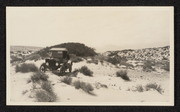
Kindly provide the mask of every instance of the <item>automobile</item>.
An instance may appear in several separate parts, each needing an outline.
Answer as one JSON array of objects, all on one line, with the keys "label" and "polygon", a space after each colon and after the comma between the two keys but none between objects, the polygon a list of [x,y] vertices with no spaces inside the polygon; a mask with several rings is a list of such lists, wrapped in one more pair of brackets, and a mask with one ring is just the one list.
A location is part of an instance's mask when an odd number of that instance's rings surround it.
[{"label": "automobile", "polygon": [[72,70],[72,66],[73,62],[70,59],[68,51],[66,48],[51,48],[48,53],[49,56],[46,60],[45,58],[45,62],[40,66],[40,70],[41,72],[52,71],[58,71],[60,73],[65,73],[68,69],[70,73]]}]

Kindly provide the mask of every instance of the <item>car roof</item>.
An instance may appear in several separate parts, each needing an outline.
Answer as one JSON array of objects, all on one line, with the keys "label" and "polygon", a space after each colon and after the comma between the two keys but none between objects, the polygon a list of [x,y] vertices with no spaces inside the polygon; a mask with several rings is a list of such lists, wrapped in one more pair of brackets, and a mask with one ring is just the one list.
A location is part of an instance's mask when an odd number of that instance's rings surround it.
[{"label": "car roof", "polygon": [[50,51],[67,51],[67,49],[65,48],[51,48]]}]

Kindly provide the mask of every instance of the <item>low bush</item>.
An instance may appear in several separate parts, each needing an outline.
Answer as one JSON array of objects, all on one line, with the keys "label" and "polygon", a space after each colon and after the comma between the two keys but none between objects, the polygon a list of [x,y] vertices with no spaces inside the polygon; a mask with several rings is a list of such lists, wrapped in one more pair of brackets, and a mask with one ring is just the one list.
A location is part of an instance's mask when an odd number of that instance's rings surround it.
[{"label": "low bush", "polygon": [[70,54],[70,58],[72,62],[77,63],[83,61],[83,59],[82,58],[77,56],[73,54]]},{"label": "low bush", "polygon": [[53,93],[51,93],[45,90],[38,90],[35,92],[36,100],[39,102],[55,102],[57,98],[57,96]]},{"label": "low bush", "polygon": [[93,75],[93,71],[91,71],[87,66],[83,66],[79,69],[79,73],[80,72],[87,76],[93,76],[92,73]]},{"label": "low bush", "polygon": [[71,74],[70,76],[75,77],[76,77],[79,72],[79,69],[75,69]]},{"label": "low bush", "polygon": [[53,93],[52,86],[50,82],[48,81],[43,81],[42,85],[41,83],[41,88],[45,90],[50,93]]},{"label": "low bush", "polygon": [[144,62],[143,67],[143,71],[149,72],[154,71],[156,70],[151,66],[154,66],[155,65],[154,61],[148,60]]},{"label": "low bush", "polygon": [[62,80],[60,80],[66,84],[70,85],[72,81],[72,78],[67,76],[66,77],[65,76]]},{"label": "low bush", "polygon": [[119,70],[121,71],[117,71],[116,74],[117,77],[121,77],[123,79],[127,81],[130,81],[130,79],[127,74],[127,71],[125,70]]},{"label": "low bush", "polygon": [[76,81],[72,84],[74,85],[76,89],[81,89],[86,92],[88,93],[92,93],[90,92],[94,90],[94,89],[92,85],[91,84],[79,81]]},{"label": "low bush", "polygon": [[49,76],[39,71],[35,73],[31,76],[32,83],[33,82],[37,82],[41,80],[42,81],[47,81],[49,77],[47,77]]},{"label": "low bush", "polygon": [[137,87],[136,85],[136,91],[141,92],[145,91],[144,90],[143,86],[142,85],[138,85]]},{"label": "low bush", "polygon": [[167,71],[170,71],[170,62],[168,62],[164,63],[164,65],[162,66],[162,70],[163,69]]},{"label": "low bush", "polygon": [[11,59],[10,63],[19,62],[19,61],[23,61],[23,59],[16,56],[11,55],[11,57],[10,55]]},{"label": "low bush", "polygon": [[159,85],[155,83],[150,83],[145,86],[147,91],[151,89],[157,90],[161,95],[163,92],[163,90],[160,85]]},{"label": "low bush", "polygon": [[38,70],[38,68],[33,64],[28,64],[24,63],[20,65],[16,65],[16,69],[15,67],[16,72],[20,72],[24,73],[31,72],[37,72]]},{"label": "low bush", "polygon": [[106,61],[112,64],[117,65],[115,64],[120,64],[122,62],[126,62],[128,60],[124,57],[122,57],[115,55],[114,57],[110,57],[106,59]]}]

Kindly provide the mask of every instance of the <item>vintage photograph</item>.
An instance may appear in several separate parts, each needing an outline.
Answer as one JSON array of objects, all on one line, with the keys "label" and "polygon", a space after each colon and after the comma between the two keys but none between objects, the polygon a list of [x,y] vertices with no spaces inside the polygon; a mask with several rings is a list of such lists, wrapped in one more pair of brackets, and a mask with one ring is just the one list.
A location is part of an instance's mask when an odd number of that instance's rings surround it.
[{"label": "vintage photograph", "polygon": [[166,7],[91,7],[6,7],[6,60],[7,65],[6,84],[6,97],[7,105],[120,105],[156,106],[174,106],[174,8],[170,6]]}]

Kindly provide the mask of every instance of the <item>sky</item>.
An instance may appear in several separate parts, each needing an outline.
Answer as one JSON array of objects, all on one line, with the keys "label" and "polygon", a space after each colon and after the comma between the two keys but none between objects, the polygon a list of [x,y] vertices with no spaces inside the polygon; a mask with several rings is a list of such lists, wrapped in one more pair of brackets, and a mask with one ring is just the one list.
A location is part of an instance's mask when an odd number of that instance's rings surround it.
[{"label": "sky", "polygon": [[96,49],[97,52],[102,52],[112,50],[132,49],[136,49],[154,47],[159,47],[163,46],[170,45],[170,38],[172,38],[173,32],[173,7],[6,7],[6,27],[7,37],[9,41],[10,45],[36,46],[41,47],[45,47],[67,42],[79,42]]}]

